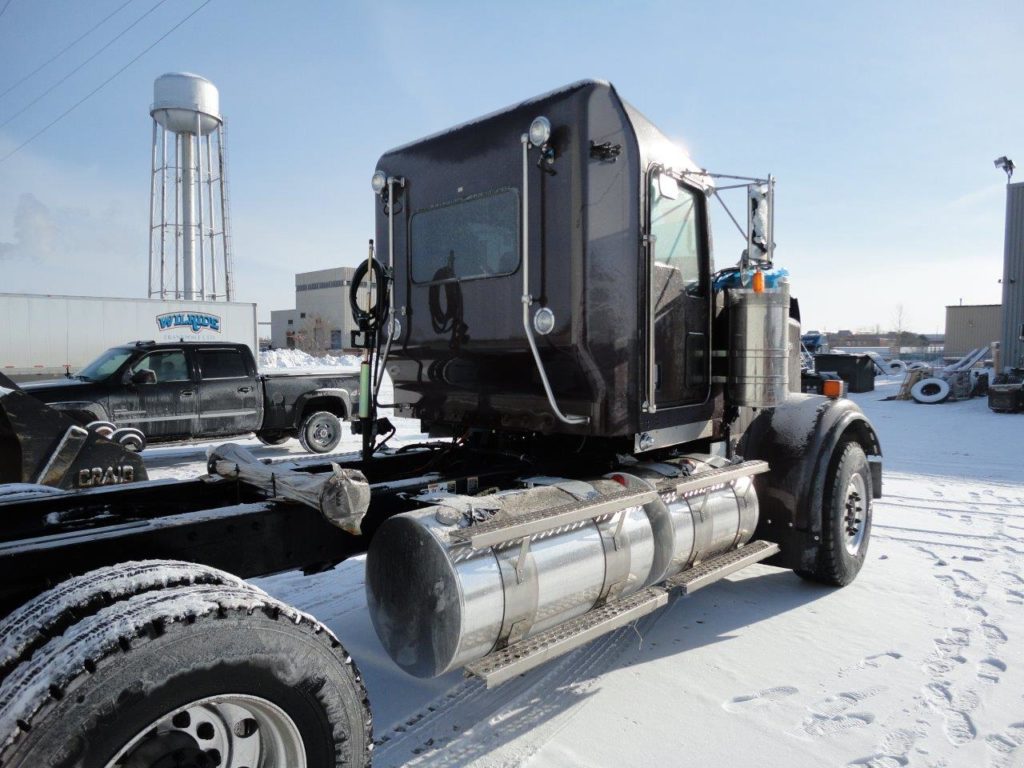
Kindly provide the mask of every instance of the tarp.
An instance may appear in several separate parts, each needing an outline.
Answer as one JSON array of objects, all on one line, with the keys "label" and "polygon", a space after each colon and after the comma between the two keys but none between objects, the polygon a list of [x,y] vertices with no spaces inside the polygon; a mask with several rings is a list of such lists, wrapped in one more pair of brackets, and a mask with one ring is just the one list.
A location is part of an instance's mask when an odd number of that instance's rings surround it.
[{"label": "tarp", "polygon": [[227,443],[212,448],[209,455],[208,468],[211,474],[239,480],[267,492],[271,498],[285,499],[317,509],[333,524],[355,535],[361,534],[361,522],[370,504],[370,490],[368,481],[362,472],[332,464],[332,473],[312,473],[300,472],[263,463],[245,448],[233,443]]}]

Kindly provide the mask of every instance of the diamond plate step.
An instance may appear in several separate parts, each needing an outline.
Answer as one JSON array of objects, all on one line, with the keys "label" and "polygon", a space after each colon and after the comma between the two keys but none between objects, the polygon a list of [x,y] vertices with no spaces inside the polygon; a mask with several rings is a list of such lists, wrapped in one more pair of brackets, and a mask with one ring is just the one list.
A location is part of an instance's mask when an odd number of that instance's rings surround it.
[{"label": "diamond plate step", "polygon": [[558,527],[617,512],[632,507],[645,505],[659,497],[655,490],[640,491],[632,490],[623,490],[591,500],[578,501],[555,507],[538,510],[520,515],[477,523],[449,534],[451,542],[468,542],[473,549],[480,549],[523,538]]},{"label": "diamond plate step", "polygon": [[759,562],[779,552],[779,544],[759,540],[751,542],[744,546],[708,560],[667,580],[664,585],[670,589],[678,589],[685,596],[690,594],[752,564]]},{"label": "diamond plate step", "polygon": [[547,661],[583,645],[597,637],[631,622],[667,604],[669,593],[660,587],[651,587],[634,594],[603,606],[534,636],[508,646],[466,666],[466,672],[483,680],[489,689]]},{"label": "diamond plate step", "polygon": [[706,489],[713,486],[727,483],[740,478],[764,473],[770,470],[769,464],[761,460],[751,460],[699,473],[681,480],[673,479],[659,483],[658,488],[661,492],[672,491],[681,496]]}]

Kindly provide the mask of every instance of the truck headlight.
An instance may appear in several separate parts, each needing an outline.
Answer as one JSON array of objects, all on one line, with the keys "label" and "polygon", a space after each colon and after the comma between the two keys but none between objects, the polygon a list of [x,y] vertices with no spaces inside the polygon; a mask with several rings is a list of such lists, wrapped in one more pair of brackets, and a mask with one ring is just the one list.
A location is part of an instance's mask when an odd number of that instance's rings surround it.
[{"label": "truck headlight", "polygon": [[384,190],[387,184],[387,176],[382,170],[376,170],[371,179],[371,186],[375,194],[380,195]]},{"label": "truck headlight", "polygon": [[528,135],[530,141],[534,146],[539,147],[547,143],[550,138],[552,129],[550,121],[545,116],[538,116],[532,122],[530,126]]}]

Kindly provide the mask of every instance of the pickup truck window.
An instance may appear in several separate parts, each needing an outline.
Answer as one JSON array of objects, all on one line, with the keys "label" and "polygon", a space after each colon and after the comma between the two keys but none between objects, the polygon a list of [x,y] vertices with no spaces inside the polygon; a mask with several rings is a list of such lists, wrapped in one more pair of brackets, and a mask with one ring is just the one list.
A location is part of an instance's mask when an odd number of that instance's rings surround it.
[{"label": "pickup truck window", "polygon": [[133,350],[118,348],[113,348],[108,350],[78,373],[76,377],[86,381],[103,381],[117,371],[133,354]]},{"label": "pickup truck window", "polygon": [[240,351],[232,349],[200,349],[198,355],[203,379],[244,378],[249,376],[243,356]]},{"label": "pickup truck window", "polygon": [[190,377],[184,352],[179,350],[165,350],[151,353],[143,357],[132,366],[132,374],[144,370],[148,370],[154,373],[156,383],[162,383],[180,381],[188,381]]}]

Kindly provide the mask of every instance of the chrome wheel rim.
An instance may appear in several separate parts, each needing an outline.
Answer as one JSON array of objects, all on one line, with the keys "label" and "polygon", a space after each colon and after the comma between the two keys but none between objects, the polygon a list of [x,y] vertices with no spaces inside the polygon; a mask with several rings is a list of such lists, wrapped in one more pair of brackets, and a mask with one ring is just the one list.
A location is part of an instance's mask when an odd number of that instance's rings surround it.
[{"label": "chrome wheel rim", "polygon": [[302,738],[293,720],[278,706],[262,698],[243,694],[228,694],[200,699],[166,714],[141,731],[107,763],[106,768],[154,768],[173,765],[191,768],[306,768],[307,764]]},{"label": "chrome wheel rim", "polygon": [[863,543],[867,527],[868,502],[865,481],[862,475],[854,474],[851,478],[845,493],[842,522],[845,548],[850,555],[857,555]]}]

